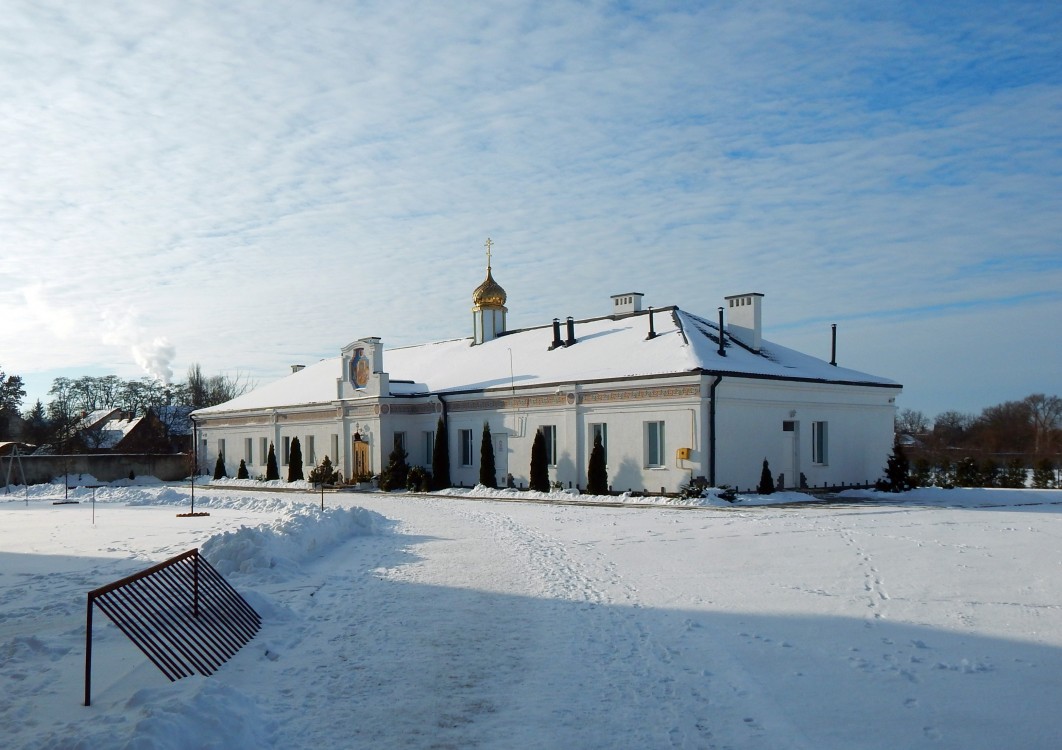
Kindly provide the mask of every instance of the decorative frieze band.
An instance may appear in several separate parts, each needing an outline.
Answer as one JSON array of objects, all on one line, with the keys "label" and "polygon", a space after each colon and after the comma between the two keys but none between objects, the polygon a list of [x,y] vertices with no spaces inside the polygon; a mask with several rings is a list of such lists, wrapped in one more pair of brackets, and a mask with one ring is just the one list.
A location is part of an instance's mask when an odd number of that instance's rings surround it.
[{"label": "decorative frieze band", "polygon": [[575,393],[564,393],[525,397],[512,397],[493,399],[479,399],[451,402],[447,408],[453,412],[482,411],[492,411],[573,405],[577,402],[581,404],[593,404],[700,397],[700,384],[689,384],[685,385],[619,389],[600,391],[579,392],[577,400]]},{"label": "decorative frieze band", "polygon": [[579,394],[579,402],[587,404],[682,398],[696,397],[700,395],[700,384],[688,384],[690,385],[671,386],[584,392]]}]

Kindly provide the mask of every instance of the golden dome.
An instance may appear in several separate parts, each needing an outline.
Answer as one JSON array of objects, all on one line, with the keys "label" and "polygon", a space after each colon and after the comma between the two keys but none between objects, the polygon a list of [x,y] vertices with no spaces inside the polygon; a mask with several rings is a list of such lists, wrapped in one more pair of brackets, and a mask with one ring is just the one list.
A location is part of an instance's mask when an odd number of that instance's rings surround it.
[{"label": "golden dome", "polygon": [[484,282],[477,287],[473,294],[473,302],[476,307],[500,307],[504,306],[507,298],[506,292],[492,277],[490,266],[488,266],[487,272],[487,276]]}]

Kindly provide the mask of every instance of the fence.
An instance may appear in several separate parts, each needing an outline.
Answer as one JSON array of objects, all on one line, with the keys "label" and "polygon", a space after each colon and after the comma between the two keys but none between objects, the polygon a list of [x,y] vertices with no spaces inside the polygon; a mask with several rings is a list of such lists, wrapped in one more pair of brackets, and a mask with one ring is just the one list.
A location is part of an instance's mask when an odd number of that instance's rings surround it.
[{"label": "fence", "polygon": [[199,553],[196,548],[159,564],[88,593],[86,631],[85,692],[84,706],[90,706],[92,651],[92,626],[93,610],[95,605],[172,681],[197,673],[208,677],[255,636],[261,625],[260,616]]}]

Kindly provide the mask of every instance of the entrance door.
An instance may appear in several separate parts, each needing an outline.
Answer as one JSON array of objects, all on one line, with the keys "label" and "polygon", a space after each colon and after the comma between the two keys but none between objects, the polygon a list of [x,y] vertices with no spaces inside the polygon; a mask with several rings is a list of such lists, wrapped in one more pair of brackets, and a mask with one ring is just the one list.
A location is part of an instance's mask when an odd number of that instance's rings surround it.
[{"label": "entrance door", "polygon": [[503,435],[493,434],[494,443],[495,465],[497,473],[496,481],[498,481],[498,486],[505,487],[508,473],[508,460],[507,435]]},{"label": "entrance door", "polygon": [[356,436],[353,441],[353,456],[354,478],[360,478],[366,475],[371,475],[371,466],[368,443]]},{"label": "entrance door", "polygon": [[800,486],[799,422],[786,419],[783,423],[783,448],[782,452],[783,462],[782,471],[786,488],[796,489]]}]

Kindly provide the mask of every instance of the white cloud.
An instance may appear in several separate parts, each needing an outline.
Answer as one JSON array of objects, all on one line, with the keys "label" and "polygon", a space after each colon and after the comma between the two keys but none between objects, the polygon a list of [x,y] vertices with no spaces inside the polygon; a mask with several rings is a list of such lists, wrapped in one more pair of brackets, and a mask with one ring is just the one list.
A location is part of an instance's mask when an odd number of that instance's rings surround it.
[{"label": "white cloud", "polygon": [[[482,241],[495,238],[495,275],[509,292],[512,325],[541,324],[556,315],[601,314],[611,293],[638,287],[650,301],[710,313],[724,294],[755,289],[768,294],[768,320],[792,336],[810,335],[822,316],[859,321],[862,311],[925,310],[924,321],[959,340],[964,322],[949,306],[1045,292],[1062,286],[1058,74],[1060,12],[1040,6],[963,5],[963,13],[918,5],[867,9],[843,3],[688,5],[680,13],[602,3],[478,4],[459,8],[424,4],[96,3],[17,3],[2,21],[13,44],[0,57],[0,157],[12,178],[0,184],[0,240],[8,289],[39,289],[24,305],[42,332],[15,325],[0,333],[0,362],[9,371],[52,367],[61,341],[64,363],[111,364],[125,377],[139,374],[137,357],[118,358],[104,343],[100,307],[137,310],[139,359],[161,371],[198,361],[207,369],[279,374],[293,361],[328,355],[357,335],[381,335],[389,346],[467,334],[471,291],[483,277]],[[867,328],[868,369],[897,379],[906,319]],[[1015,329],[1034,329],[1062,311],[1057,301],[1039,301],[995,311]],[[1020,387],[1020,374],[995,375]],[[1062,368],[1057,353],[1042,366]]]}]

